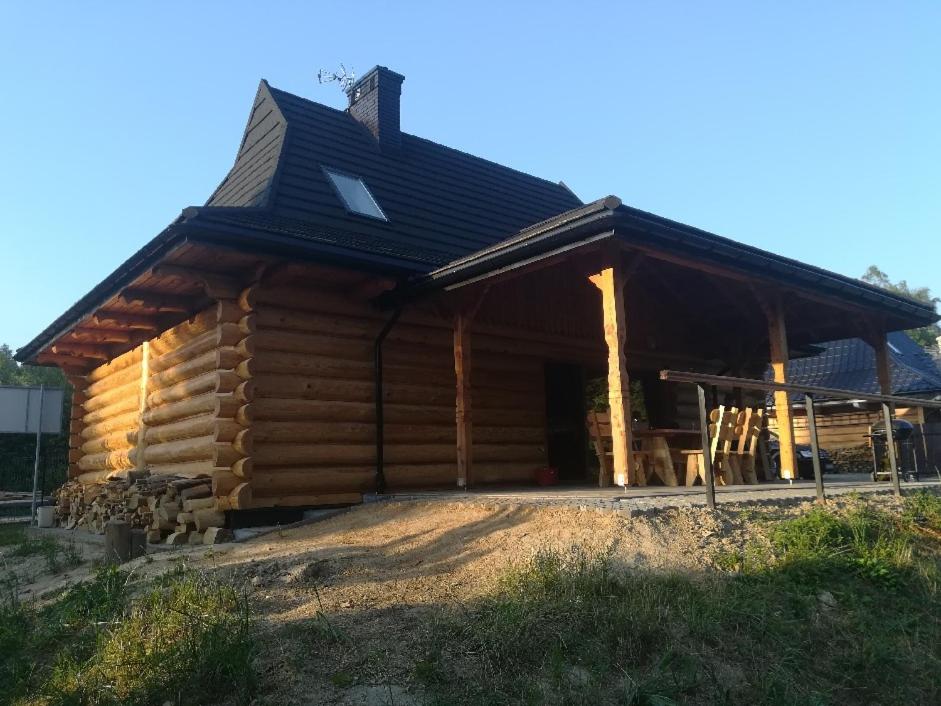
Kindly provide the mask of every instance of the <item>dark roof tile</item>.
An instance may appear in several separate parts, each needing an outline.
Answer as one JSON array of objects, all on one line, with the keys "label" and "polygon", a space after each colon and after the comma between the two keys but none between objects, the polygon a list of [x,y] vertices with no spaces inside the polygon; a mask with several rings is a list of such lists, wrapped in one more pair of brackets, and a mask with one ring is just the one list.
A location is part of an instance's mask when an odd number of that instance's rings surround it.
[{"label": "dark roof tile", "polygon": [[[860,338],[838,340],[822,344],[826,349],[818,355],[789,361],[786,377],[790,383],[855,391],[876,394],[880,392],[876,370],[874,350]],[[904,332],[892,332],[888,336],[893,395],[933,395],[941,392],[941,371],[928,353]]]},{"label": "dark roof tile", "polygon": [[[369,131],[344,111],[336,110],[261,84],[253,120],[269,96],[287,125],[279,173],[273,177],[272,189],[266,205],[274,217],[316,223],[318,228],[358,234],[357,248],[368,253],[372,238],[378,248],[387,248],[391,242],[410,253],[427,250],[426,262],[438,264],[497,242],[528,225],[579,206],[581,202],[565,187],[411,135],[402,134],[402,147],[394,154],[383,153]],[[362,178],[388,217],[388,223],[349,213],[337,197],[322,170],[326,165]],[[248,167],[238,163],[234,170],[245,171]],[[255,127],[251,120],[247,136]],[[207,205],[224,205],[211,200]]]}]

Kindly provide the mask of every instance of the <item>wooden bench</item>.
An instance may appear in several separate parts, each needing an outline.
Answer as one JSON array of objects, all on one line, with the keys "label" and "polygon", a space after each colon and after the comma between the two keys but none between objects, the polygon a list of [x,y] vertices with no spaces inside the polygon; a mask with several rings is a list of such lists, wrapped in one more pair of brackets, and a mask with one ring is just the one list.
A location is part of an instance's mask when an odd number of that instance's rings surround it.
[{"label": "wooden bench", "polygon": [[[592,410],[587,413],[586,423],[592,443],[594,449],[599,462],[599,487],[607,487],[613,478],[613,444],[610,417],[609,413]],[[632,452],[633,466],[633,477],[627,479],[627,485],[647,485],[651,469],[650,462],[650,452],[634,448]]]},{"label": "wooden bench", "polygon": [[[720,406],[710,412],[709,418],[710,452],[716,482],[720,485],[745,484],[757,484],[756,463],[756,456],[760,434],[762,429],[764,410],[747,408],[741,411],[734,407]],[[702,449],[691,449],[681,452],[687,457],[686,470],[686,486],[692,486],[700,479],[705,484],[705,469]]]},{"label": "wooden bench", "polygon": [[748,484],[757,484],[756,460],[764,419],[764,408],[753,409],[747,408],[739,413],[737,424],[738,443],[731,453],[729,459],[737,482]]},{"label": "wooden bench", "polygon": [[[716,482],[720,485],[726,485],[731,484],[733,477],[728,459],[735,434],[738,409],[734,407],[730,408],[720,406],[710,412],[709,417],[710,457]],[[686,486],[692,486],[699,480],[706,483],[704,455],[702,448],[685,450],[681,452],[686,458]]]}]

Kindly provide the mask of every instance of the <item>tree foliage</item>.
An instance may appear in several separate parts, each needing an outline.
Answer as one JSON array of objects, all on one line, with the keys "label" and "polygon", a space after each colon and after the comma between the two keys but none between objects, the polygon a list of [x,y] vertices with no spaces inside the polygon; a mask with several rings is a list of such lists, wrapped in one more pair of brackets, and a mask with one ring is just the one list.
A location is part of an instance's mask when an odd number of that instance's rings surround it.
[{"label": "tree foliage", "polygon": [[64,375],[60,369],[52,367],[21,365],[14,360],[12,349],[6,344],[0,344],[0,385],[10,385],[60,387],[68,388],[69,386]]},{"label": "tree foliage", "polygon": [[[872,264],[860,279],[865,282],[929,305],[936,308],[941,299],[933,295],[928,287],[910,287],[905,279],[894,283],[883,270]],[[906,331],[919,345],[929,349],[933,349],[938,347],[937,337],[941,335],[941,328],[936,323],[928,326]]]},{"label": "tree foliage", "polygon": [[[0,385],[61,387],[65,389],[62,412],[64,423],[62,432],[55,435],[44,435],[41,454],[42,477],[46,482],[47,491],[64,479],[69,436],[68,423],[71,400],[71,388],[60,368],[21,365],[14,360],[12,348],[5,344],[0,344]],[[31,434],[0,434],[0,490],[26,490],[31,487],[33,457],[35,450],[35,436]]]}]

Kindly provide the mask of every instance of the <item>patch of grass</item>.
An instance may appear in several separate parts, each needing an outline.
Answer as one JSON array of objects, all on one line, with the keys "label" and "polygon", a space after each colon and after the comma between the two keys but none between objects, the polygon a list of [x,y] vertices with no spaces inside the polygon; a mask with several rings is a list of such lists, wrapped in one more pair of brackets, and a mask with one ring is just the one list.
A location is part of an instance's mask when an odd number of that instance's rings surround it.
[{"label": "patch of grass", "polygon": [[57,601],[42,609],[8,599],[0,609],[0,704],[80,705],[202,703],[220,700],[248,702],[255,688],[251,665],[254,644],[247,601],[233,589],[192,571],[178,571],[149,586],[143,593],[132,597],[127,590],[127,575],[112,566],[101,569],[92,581],[76,586]]},{"label": "patch of grass", "polygon": [[14,595],[5,596],[0,605],[0,683],[4,684],[4,689],[0,691],[0,703],[14,703],[18,698],[27,696],[40,685],[61,653],[70,653],[78,660],[82,660],[91,654],[102,626],[111,623],[123,608],[125,599],[125,577],[112,569],[98,572],[92,581],[73,588],[58,601],[40,610],[17,600]]},{"label": "patch of grass", "polygon": [[14,545],[21,543],[26,538],[25,530],[27,525],[24,523],[4,523],[0,525],[0,547]]},{"label": "patch of grass", "polygon": [[938,586],[941,546],[935,537],[919,530],[935,521],[941,500],[913,495],[900,512],[878,511],[861,504],[844,513],[818,508],[798,518],[770,523],[769,540],[727,560],[734,573],[697,576],[615,571],[608,556],[573,550],[569,553],[543,552],[508,574],[497,592],[442,623],[426,656],[415,665],[413,674],[438,703],[461,704],[599,703],[640,704],[686,703],[813,704],[871,703],[932,704],[941,702],[941,603]]},{"label": "patch of grass", "polygon": [[915,527],[926,529],[935,533],[941,533],[941,496],[923,491],[920,491],[905,497],[904,504],[903,520]]},{"label": "patch of grass", "polygon": [[8,555],[14,557],[42,556],[50,573],[58,573],[64,568],[72,568],[80,564],[82,559],[73,541],[64,544],[49,536],[44,536],[37,538],[32,538],[27,535],[25,525],[14,525],[12,526],[0,526],[0,547],[10,547]]},{"label": "patch of grass", "polygon": [[72,568],[81,563],[81,556],[72,541],[64,545],[51,537],[29,538],[24,536],[20,542],[14,545],[10,555],[17,557],[23,557],[39,555],[43,557],[49,572],[54,574],[62,571],[63,567]]},{"label": "patch of grass", "polygon": [[342,671],[331,674],[330,681],[333,685],[339,688],[348,688],[355,683],[355,679],[350,673],[343,671]]}]

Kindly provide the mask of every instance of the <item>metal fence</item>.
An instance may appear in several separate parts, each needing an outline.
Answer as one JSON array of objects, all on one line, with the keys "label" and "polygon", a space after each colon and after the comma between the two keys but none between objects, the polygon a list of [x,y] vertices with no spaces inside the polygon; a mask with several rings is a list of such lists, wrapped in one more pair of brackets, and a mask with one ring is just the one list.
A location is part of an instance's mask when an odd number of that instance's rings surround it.
[{"label": "metal fence", "polygon": [[[27,453],[8,451],[0,456],[0,491],[17,492],[31,492],[33,487],[34,457],[32,452]],[[67,478],[68,460],[68,451],[58,446],[47,445],[41,448],[39,468],[42,494],[47,495],[64,483]]]}]

